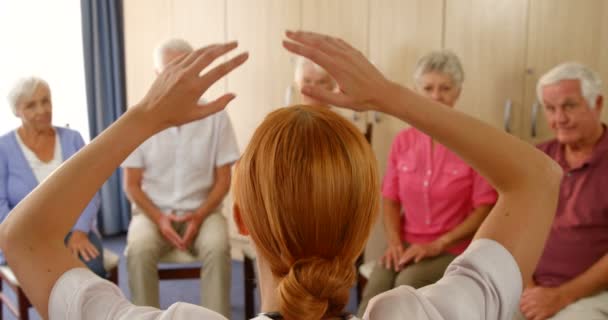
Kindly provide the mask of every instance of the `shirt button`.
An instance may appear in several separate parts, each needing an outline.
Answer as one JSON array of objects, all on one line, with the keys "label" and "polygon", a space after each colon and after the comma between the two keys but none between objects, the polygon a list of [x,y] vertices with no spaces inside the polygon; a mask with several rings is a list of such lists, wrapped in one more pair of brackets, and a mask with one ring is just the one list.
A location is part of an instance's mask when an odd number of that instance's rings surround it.
[{"label": "shirt button", "polygon": [[432,173],[431,169],[430,171],[429,169],[427,172],[427,175],[431,175]]},{"label": "shirt button", "polygon": [[429,184],[428,181],[424,181],[423,185],[425,186],[423,187],[428,187]]},{"label": "shirt button", "polygon": [[425,225],[430,225],[431,222],[429,218],[427,218],[425,222],[427,224]]}]

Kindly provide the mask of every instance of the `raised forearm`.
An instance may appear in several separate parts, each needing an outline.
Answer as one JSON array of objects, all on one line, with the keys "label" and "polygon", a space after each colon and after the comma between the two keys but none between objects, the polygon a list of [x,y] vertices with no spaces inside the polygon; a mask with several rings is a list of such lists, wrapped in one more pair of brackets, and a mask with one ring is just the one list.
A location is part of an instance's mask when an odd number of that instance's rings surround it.
[{"label": "raised forearm", "polygon": [[401,207],[400,203],[388,198],[383,198],[383,215],[384,229],[387,239],[388,245],[396,245],[401,244],[400,228],[401,226],[401,217],[400,213]]},{"label": "raised forearm", "polygon": [[537,178],[554,175],[552,161],[544,154],[517,138],[499,131],[487,124],[463,113],[447,107],[419,95],[408,89],[390,82],[385,88],[385,92],[379,94],[378,103],[384,111],[397,117],[426,133],[456,153],[489,181],[494,187],[500,191],[510,190],[533,181]]},{"label": "raised forearm", "polygon": [[482,205],[472,210],[474,211],[465,218],[466,219],[453,229],[441,236],[438,240],[443,243],[444,247],[449,247],[467,238],[471,238],[473,236],[489,213],[493,205]]},{"label": "raised forearm", "polygon": [[129,200],[137,206],[152,222],[157,222],[159,218],[162,213],[159,209],[142,189],[140,185],[130,185],[126,187],[126,193]]},{"label": "raised forearm", "polygon": [[92,200],[87,204],[87,206],[77,221],[72,230],[77,230],[86,233],[90,231],[99,211],[100,205],[100,198],[99,193],[96,193]]},{"label": "raised forearm", "polygon": [[231,165],[226,165],[216,169],[214,184],[206,200],[196,211],[196,212],[202,219],[206,218],[209,214],[219,206],[224,199],[230,188],[231,174]]},{"label": "raised forearm", "polygon": [[582,298],[587,297],[608,289],[608,254],[606,254],[586,271],[570,281],[560,286],[560,290],[568,302],[568,303],[572,303]]}]

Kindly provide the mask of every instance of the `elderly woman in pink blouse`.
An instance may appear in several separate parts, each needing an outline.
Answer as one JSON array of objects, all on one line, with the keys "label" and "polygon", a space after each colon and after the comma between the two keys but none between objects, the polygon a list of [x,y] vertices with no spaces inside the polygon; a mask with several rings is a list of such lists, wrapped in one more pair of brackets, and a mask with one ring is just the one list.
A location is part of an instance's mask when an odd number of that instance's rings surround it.
[{"label": "elderly woman in pink blouse", "polygon": [[[362,315],[370,299],[379,294],[401,285],[407,285],[418,288],[434,283],[441,278],[446,268],[454,258],[465,250],[474,234],[497,200],[497,194],[483,178],[455,154],[429,136],[414,128],[409,128],[399,133],[393,141],[382,186],[384,225],[388,246],[379,264],[375,266],[364,292],[359,311]],[[424,95],[448,107],[453,107],[460,95],[464,78],[464,73],[458,57],[449,51],[434,51],[418,60],[414,76],[417,90]]]}]

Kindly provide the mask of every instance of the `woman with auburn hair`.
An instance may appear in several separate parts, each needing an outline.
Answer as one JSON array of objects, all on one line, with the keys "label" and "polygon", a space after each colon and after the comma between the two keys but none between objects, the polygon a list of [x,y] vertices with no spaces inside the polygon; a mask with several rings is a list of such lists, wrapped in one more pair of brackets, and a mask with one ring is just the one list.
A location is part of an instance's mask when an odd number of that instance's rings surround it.
[{"label": "woman with auburn hair", "polygon": [[258,253],[261,292],[263,297],[261,310],[277,310],[287,319],[297,319],[306,314],[310,320],[341,315],[348,301],[349,291],[356,278],[355,261],[363,250],[378,209],[379,190],[376,163],[372,150],[360,132],[346,119],[324,107],[295,106],[278,110],[269,114],[254,134],[235,171],[233,190],[235,198],[235,219],[243,234],[249,234]]},{"label": "woman with auburn hair", "polygon": [[[238,166],[234,187],[236,197],[235,218],[241,232],[250,235],[257,251],[263,312],[257,319],[344,319],[343,308],[354,278],[352,263],[363,247],[374,218],[378,193],[374,161],[368,146],[353,128],[324,111],[306,107],[292,107],[270,114],[256,133]],[[517,306],[523,279],[528,279],[541,253],[555,210],[560,178],[559,167],[541,152],[521,141],[468,116],[426,99],[388,80],[356,50],[341,40],[312,33],[288,31],[284,47],[290,51],[307,57],[327,70],[339,82],[341,93],[303,87],[304,93],[333,105],[350,106],[359,110],[373,109],[393,115],[419,128],[456,152],[482,174],[499,192],[499,201],[482,225],[468,249],[452,263],[439,283],[418,290],[401,286],[372,299],[363,319],[491,319],[510,320]],[[221,315],[188,303],[175,303],[167,311],[131,305],[117,287],[91,273],[62,246],[63,235],[78,217],[78,213],[123,159],[148,137],[161,130],[207,116],[224,108],[235,95],[227,94],[202,107],[196,101],[215,82],[246,60],[247,54],[239,55],[200,75],[214,60],[237,46],[231,43],[208,47],[177,59],[159,76],[144,99],[60,168],[19,204],[0,227],[0,245],[26,293],[43,317],[53,319],[224,319]]]}]

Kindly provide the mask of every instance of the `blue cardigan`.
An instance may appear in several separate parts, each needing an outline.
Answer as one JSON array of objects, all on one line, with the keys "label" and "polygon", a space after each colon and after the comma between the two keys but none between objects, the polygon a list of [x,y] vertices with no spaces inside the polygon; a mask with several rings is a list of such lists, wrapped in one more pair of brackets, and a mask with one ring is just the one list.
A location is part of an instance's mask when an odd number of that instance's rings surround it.
[{"label": "blue cardigan", "polygon": [[[4,220],[11,210],[27,195],[39,184],[17,140],[15,129],[0,137],[0,222]],[[84,146],[84,142],[80,134],[76,131],[67,128],[55,127],[56,132],[59,136],[59,140],[61,144],[63,161],[62,162],[66,160]],[[94,197],[89,203],[72,229],[77,230],[87,233],[96,226],[96,216],[100,206],[100,200],[99,193],[96,193]]]}]

